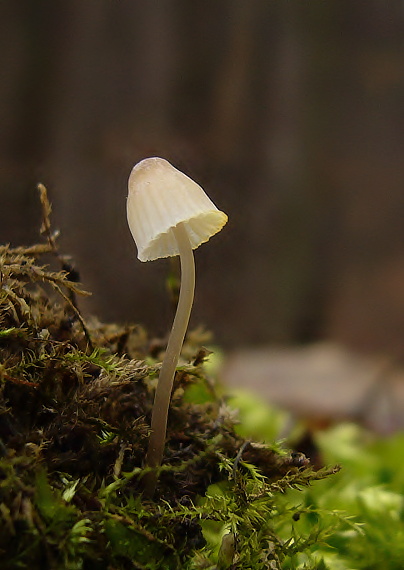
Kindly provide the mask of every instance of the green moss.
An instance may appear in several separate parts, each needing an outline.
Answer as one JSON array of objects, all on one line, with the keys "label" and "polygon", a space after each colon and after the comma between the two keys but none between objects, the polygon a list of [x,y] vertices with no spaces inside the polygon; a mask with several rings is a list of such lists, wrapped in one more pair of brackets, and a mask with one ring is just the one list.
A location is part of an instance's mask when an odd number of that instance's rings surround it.
[{"label": "green moss", "polygon": [[[85,321],[78,308],[78,296],[87,294],[77,282],[77,272],[58,251],[55,236],[51,231],[46,190],[40,186],[45,243],[26,247],[0,246],[0,512],[0,566],[4,569],[34,569],[219,568],[281,568],[299,552],[312,548],[325,532],[318,527],[299,538],[294,531],[285,539],[283,530],[299,510],[277,502],[287,489],[299,489],[336,471],[312,469],[306,459],[278,447],[247,441],[235,428],[234,412],[227,407],[207,376],[203,364],[209,353],[201,348],[198,333],[189,336],[184,353],[192,355],[189,364],[177,368],[164,461],[159,471],[159,482],[154,502],[142,499],[141,480],[147,471],[142,467],[146,451],[155,382],[160,366],[145,332],[140,326],[106,325]],[[56,269],[44,264],[45,257]]]}]

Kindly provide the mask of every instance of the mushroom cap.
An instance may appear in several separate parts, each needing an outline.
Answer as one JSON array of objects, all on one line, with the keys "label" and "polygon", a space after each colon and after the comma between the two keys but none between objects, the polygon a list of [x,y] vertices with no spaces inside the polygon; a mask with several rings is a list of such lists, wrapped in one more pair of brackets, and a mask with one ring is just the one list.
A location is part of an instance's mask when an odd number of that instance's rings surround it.
[{"label": "mushroom cap", "polygon": [[171,230],[180,223],[184,224],[192,249],[196,248],[222,229],[228,219],[226,214],[218,210],[200,186],[165,160],[157,157],[144,159],[135,165],[131,172],[128,183],[129,192],[127,202],[127,214],[129,227],[138,249],[138,260],[147,261],[178,255],[179,249],[175,238]]}]

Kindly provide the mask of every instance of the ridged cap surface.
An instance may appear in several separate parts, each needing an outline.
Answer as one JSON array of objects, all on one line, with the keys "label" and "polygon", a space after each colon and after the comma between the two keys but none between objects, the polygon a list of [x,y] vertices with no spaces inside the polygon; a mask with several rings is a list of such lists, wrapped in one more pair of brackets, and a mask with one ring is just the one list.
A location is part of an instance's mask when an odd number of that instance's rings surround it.
[{"label": "ridged cap surface", "polygon": [[200,186],[187,176],[175,168],[167,161],[161,158],[155,157],[145,159],[135,165],[131,172],[128,184],[129,192],[127,202],[127,216],[130,229],[138,250],[138,257],[140,261],[148,261],[178,255],[178,247],[171,229],[182,222],[186,229],[192,248],[196,248],[222,229],[228,219],[226,214],[218,210]]}]

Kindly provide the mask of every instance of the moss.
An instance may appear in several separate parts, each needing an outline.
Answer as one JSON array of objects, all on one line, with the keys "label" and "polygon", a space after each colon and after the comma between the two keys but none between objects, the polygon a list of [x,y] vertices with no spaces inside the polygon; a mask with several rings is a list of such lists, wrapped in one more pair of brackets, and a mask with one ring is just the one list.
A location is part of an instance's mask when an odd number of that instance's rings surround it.
[{"label": "moss", "polygon": [[[282,568],[282,561],[315,543],[317,536],[291,542],[279,538],[276,529],[281,518],[291,520],[297,510],[278,512],[276,497],[290,488],[299,488],[336,470],[314,470],[303,456],[245,440],[236,433],[233,415],[208,379],[203,366],[207,353],[199,344],[198,334],[190,335],[184,352],[194,355],[188,365],[178,367],[172,401],[164,462],[159,471],[159,483],[154,501],[143,501],[140,489],[149,430],[154,388],[161,363],[155,359],[156,349],[140,326],[107,325],[83,319],[78,307],[78,297],[87,294],[78,283],[78,273],[59,252],[49,218],[51,210],[44,186],[40,186],[44,243],[26,247],[0,246],[0,526],[0,559],[2,568],[52,569],[201,568]],[[204,396],[197,405],[190,395],[196,385]],[[217,538],[211,541],[212,529]]]}]

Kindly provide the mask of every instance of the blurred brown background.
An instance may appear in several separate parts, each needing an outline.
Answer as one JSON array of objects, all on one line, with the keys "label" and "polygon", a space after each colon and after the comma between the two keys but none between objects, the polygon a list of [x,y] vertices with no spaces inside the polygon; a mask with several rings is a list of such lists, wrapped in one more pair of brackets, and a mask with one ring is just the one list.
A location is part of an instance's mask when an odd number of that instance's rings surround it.
[{"label": "blurred brown background", "polygon": [[72,253],[84,283],[94,294],[84,308],[106,320],[141,322],[155,334],[164,334],[172,321],[164,285],[169,262],[138,263],[135,247],[127,227],[125,208],[127,178],[134,163],[147,156],[161,155],[198,181],[230,219],[227,228],[197,251],[197,293],[192,325],[202,323],[214,330],[217,342],[227,347],[273,343],[295,343],[332,339],[357,349],[402,354],[404,340],[404,2],[384,0],[282,1],[260,0],[162,0],[158,1],[64,0],[3,0],[0,4],[0,242],[27,243],[37,239],[40,211],[35,186],[39,181],[47,185],[54,208],[53,222],[61,231],[62,251]]}]

